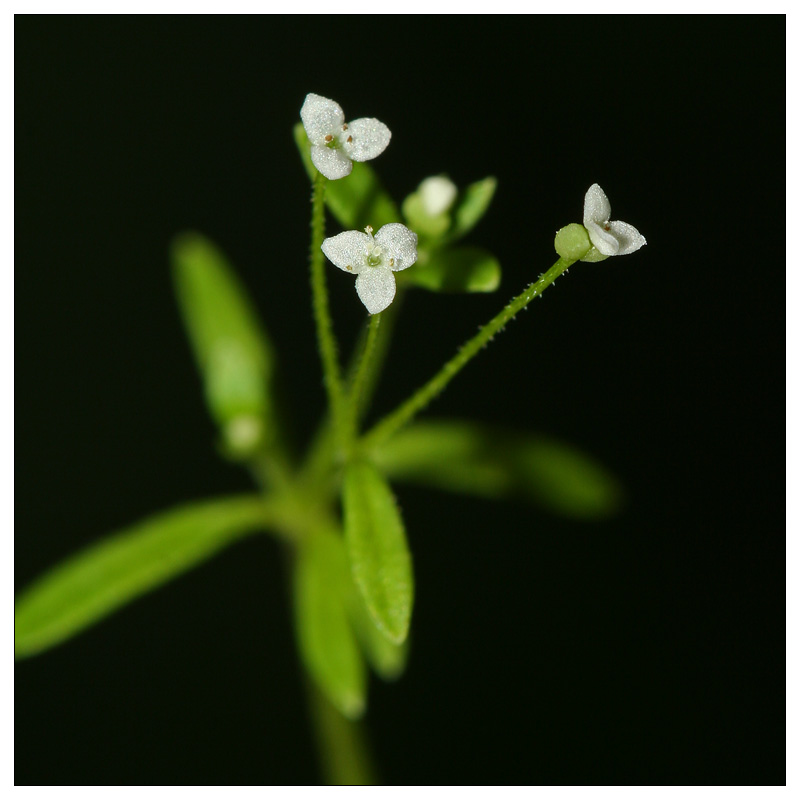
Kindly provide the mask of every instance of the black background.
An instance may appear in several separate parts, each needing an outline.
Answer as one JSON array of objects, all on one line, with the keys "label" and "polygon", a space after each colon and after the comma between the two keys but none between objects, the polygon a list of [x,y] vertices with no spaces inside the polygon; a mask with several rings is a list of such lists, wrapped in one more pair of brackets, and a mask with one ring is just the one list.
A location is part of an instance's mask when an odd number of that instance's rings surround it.
[{"label": "black background", "polygon": [[[475,328],[555,260],[551,241],[556,228],[581,218],[584,192],[595,181],[609,193],[614,217],[637,225],[649,244],[635,255],[578,265],[461,374],[429,413],[507,423],[574,442],[614,469],[626,484],[631,502],[620,518],[598,524],[574,523],[528,509],[397,486],[415,558],[417,590],[411,662],[398,684],[372,683],[368,721],[385,783],[412,783],[784,783],[784,714],[784,26],[784,17],[407,17],[327,16],[248,18],[16,18],[16,589],[75,549],[149,513],[187,500],[249,488],[247,474],[219,459],[173,299],[167,260],[168,241],[178,230],[196,228],[216,240],[237,266],[282,353],[298,431],[307,436],[324,403],[307,286],[308,185],[290,135],[308,91],[337,99],[348,117],[375,116],[392,128],[392,144],[374,164],[397,199],[426,176],[445,171],[460,185],[493,173],[500,180],[496,203],[470,239],[497,252],[505,268],[502,286],[495,295],[461,297],[414,293],[406,303],[375,413],[389,410],[435,370]],[[318,781],[278,546],[256,536],[50,653],[16,665],[16,783],[297,784]],[[365,316],[349,278],[330,273],[336,330],[349,343]]]}]

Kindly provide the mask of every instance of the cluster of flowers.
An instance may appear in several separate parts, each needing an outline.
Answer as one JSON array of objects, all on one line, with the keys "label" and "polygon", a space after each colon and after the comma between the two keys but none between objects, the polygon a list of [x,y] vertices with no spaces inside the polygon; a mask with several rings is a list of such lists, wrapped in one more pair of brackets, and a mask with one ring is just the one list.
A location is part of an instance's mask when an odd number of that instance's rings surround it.
[{"label": "cluster of flowers", "polygon": [[[327,258],[337,267],[356,276],[356,289],[358,296],[370,314],[380,313],[390,305],[396,294],[395,272],[410,268],[417,260],[417,235],[399,222],[385,225],[373,236],[373,230],[369,225],[364,231],[347,231],[323,240],[322,249]],[[301,109],[301,117],[311,148],[311,160],[318,171],[329,180],[343,179],[351,173],[353,161],[363,162],[375,158],[385,150],[391,138],[391,132],[385,124],[374,118],[362,118],[346,123],[341,107],[332,100],[313,94],[308,94]],[[631,224],[610,220],[611,212],[610,202],[599,185],[594,183],[587,192],[585,198],[583,223],[593,247],[584,260],[597,261],[609,256],[629,254],[646,244],[645,238]]]}]

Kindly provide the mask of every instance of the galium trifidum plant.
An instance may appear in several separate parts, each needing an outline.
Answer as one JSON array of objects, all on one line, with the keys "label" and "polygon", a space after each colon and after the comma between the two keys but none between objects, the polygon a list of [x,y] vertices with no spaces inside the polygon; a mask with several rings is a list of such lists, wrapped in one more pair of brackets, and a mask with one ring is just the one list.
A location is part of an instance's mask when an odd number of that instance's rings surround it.
[{"label": "galium trifidum plant", "polygon": [[[632,225],[612,220],[609,199],[596,183],[585,194],[583,222],[559,229],[554,242],[559,259],[477,331],[440,370],[385,417],[364,431],[363,422],[380,374],[403,295],[413,289],[452,293],[494,291],[500,283],[499,261],[485,248],[461,243],[489,208],[497,183],[488,177],[459,190],[444,174],[425,178],[398,208],[367,163],[385,151],[392,137],[387,125],[371,117],[346,121],[342,109],[332,100],[309,93],[293,135],[312,184],[310,264],[311,295],[328,408],[303,458],[298,458],[282,424],[275,383],[277,355],[244,290],[220,251],[201,234],[183,234],[173,242],[172,257],[177,297],[202,380],[207,407],[219,427],[222,454],[248,468],[259,490],[252,493],[204,500],[153,515],[101,541],[52,569],[21,594],[15,609],[15,656],[30,657],[60,644],[138,596],[179,575],[245,535],[266,532],[279,538],[289,554],[296,635],[327,778],[332,783],[368,783],[376,781],[358,722],[367,707],[367,663],[380,678],[396,679],[405,667],[414,601],[414,576],[405,523],[389,483],[407,481],[489,497],[521,496],[558,513],[591,518],[611,512],[619,496],[617,484],[601,467],[571,448],[543,438],[466,421],[415,419],[487,343],[573,264],[632,253],[646,242]],[[348,363],[342,364],[326,288],[328,280],[354,280],[356,294],[367,313],[364,330]],[[326,206],[337,226],[326,238]],[[356,304],[339,312],[351,315],[362,307]]]}]

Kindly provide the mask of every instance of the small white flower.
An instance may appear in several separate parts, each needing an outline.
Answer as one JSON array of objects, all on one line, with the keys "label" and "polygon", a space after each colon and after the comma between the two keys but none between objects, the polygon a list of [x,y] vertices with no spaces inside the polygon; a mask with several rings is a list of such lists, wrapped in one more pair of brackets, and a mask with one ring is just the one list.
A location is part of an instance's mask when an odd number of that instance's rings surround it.
[{"label": "small white flower", "polygon": [[[598,184],[593,184],[587,192],[585,197],[584,214],[583,224],[588,231],[590,239],[595,249],[603,256],[608,256],[629,254],[637,250],[646,244],[645,237],[640,234],[636,228],[629,224],[619,221],[610,221],[611,209],[610,203],[606,195]],[[588,260],[599,260],[599,258],[591,258],[594,251],[590,251]]]},{"label": "small white flower", "polygon": [[378,156],[387,146],[392,135],[386,125],[374,118],[362,118],[346,123],[341,107],[332,100],[310,93],[306,97],[300,113],[303,124],[311,146],[311,159],[317,170],[330,180],[346,177],[352,170],[352,161],[368,161]]},{"label": "small white flower", "polygon": [[418,189],[423,208],[429,217],[434,217],[448,211],[457,197],[457,186],[445,176],[433,176],[423,180]]},{"label": "small white flower", "polygon": [[411,267],[417,260],[417,235],[400,223],[390,223],[382,227],[373,238],[371,226],[365,229],[365,233],[358,231],[347,231],[325,239],[321,247],[328,259],[338,268],[356,275],[356,292],[370,314],[380,313],[390,305],[396,293],[396,283],[393,273]]}]

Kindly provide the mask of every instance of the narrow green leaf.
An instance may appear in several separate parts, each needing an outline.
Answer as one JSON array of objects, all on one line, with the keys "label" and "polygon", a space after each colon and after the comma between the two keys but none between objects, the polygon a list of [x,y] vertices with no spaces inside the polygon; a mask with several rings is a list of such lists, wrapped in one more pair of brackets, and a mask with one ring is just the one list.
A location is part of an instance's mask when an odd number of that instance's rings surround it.
[{"label": "narrow green leaf", "polygon": [[488,177],[466,187],[460,195],[452,212],[453,224],[447,238],[452,241],[461,238],[472,229],[487,211],[496,190],[497,182],[494,177]]},{"label": "narrow green leaf", "polygon": [[46,573],[20,595],[15,605],[15,657],[30,656],[64,641],[137,597],[188,570],[243,535],[264,528],[267,522],[265,505],[258,496],[247,495],[192,503],[148,518],[87,548]]},{"label": "narrow green leaf", "polygon": [[[370,224],[376,231],[384,224],[400,221],[400,215],[395,203],[383,187],[375,172],[369,164],[354,162],[351,174],[343,179],[326,181],[325,190],[325,202],[332,214],[345,229],[354,229],[361,230]],[[316,170],[311,161],[308,140],[302,124],[298,123],[294,128],[294,138],[307,173],[313,180]]]},{"label": "narrow green leaf", "polygon": [[434,250],[430,252],[420,249],[418,262],[412,267],[397,274],[398,283],[418,286],[432,291],[447,292],[492,292],[499,286],[501,275],[501,268],[498,260],[489,252],[483,248],[471,246],[462,246]]},{"label": "narrow green leaf", "polygon": [[175,286],[179,305],[200,372],[204,380],[207,403],[214,419],[223,427],[229,446],[246,454],[262,441],[270,441],[277,433],[272,385],[274,366],[274,349],[261,327],[251,301],[224,256],[209,240],[197,233],[185,233],[174,239],[171,249]]},{"label": "narrow green leaf", "polygon": [[554,513],[573,518],[594,519],[610,516],[619,511],[623,498],[623,490],[618,480],[598,462],[573,447],[548,438],[461,421],[434,421],[416,423],[400,432],[381,448],[375,459],[381,469],[393,479],[427,485],[447,490],[495,498],[518,497],[542,506]]},{"label": "narrow green leaf", "polygon": [[383,679],[389,681],[398,679],[404,672],[408,656],[408,638],[401,644],[396,644],[390,641],[386,637],[377,627],[366,607],[363,597],[353,584],[350,608],[350,616],[353,627],[364,654],[374,671]]},{"label": "narrow green leaf", "polygon": [[302,542],[294,574],[296,627],[300,652],[307,670],[321,690],[343,715],[351,719],[360,717],[366,706],[366,670],[348,616],[349,597],[352,585],[343,542],[339,536],[324,530],[315,533]]},{"label": "narrow green leaf", "polygon": [[391,489],[373,465],[366,462],[354,462],[347,465],[344,475],[343,496],[345,539],[355,582],[363,597],[367,608],[379,630],[393,643],[400,644],[407,638],[413,599],[413,579],[411,559],[407,544],[403,523]]}]

